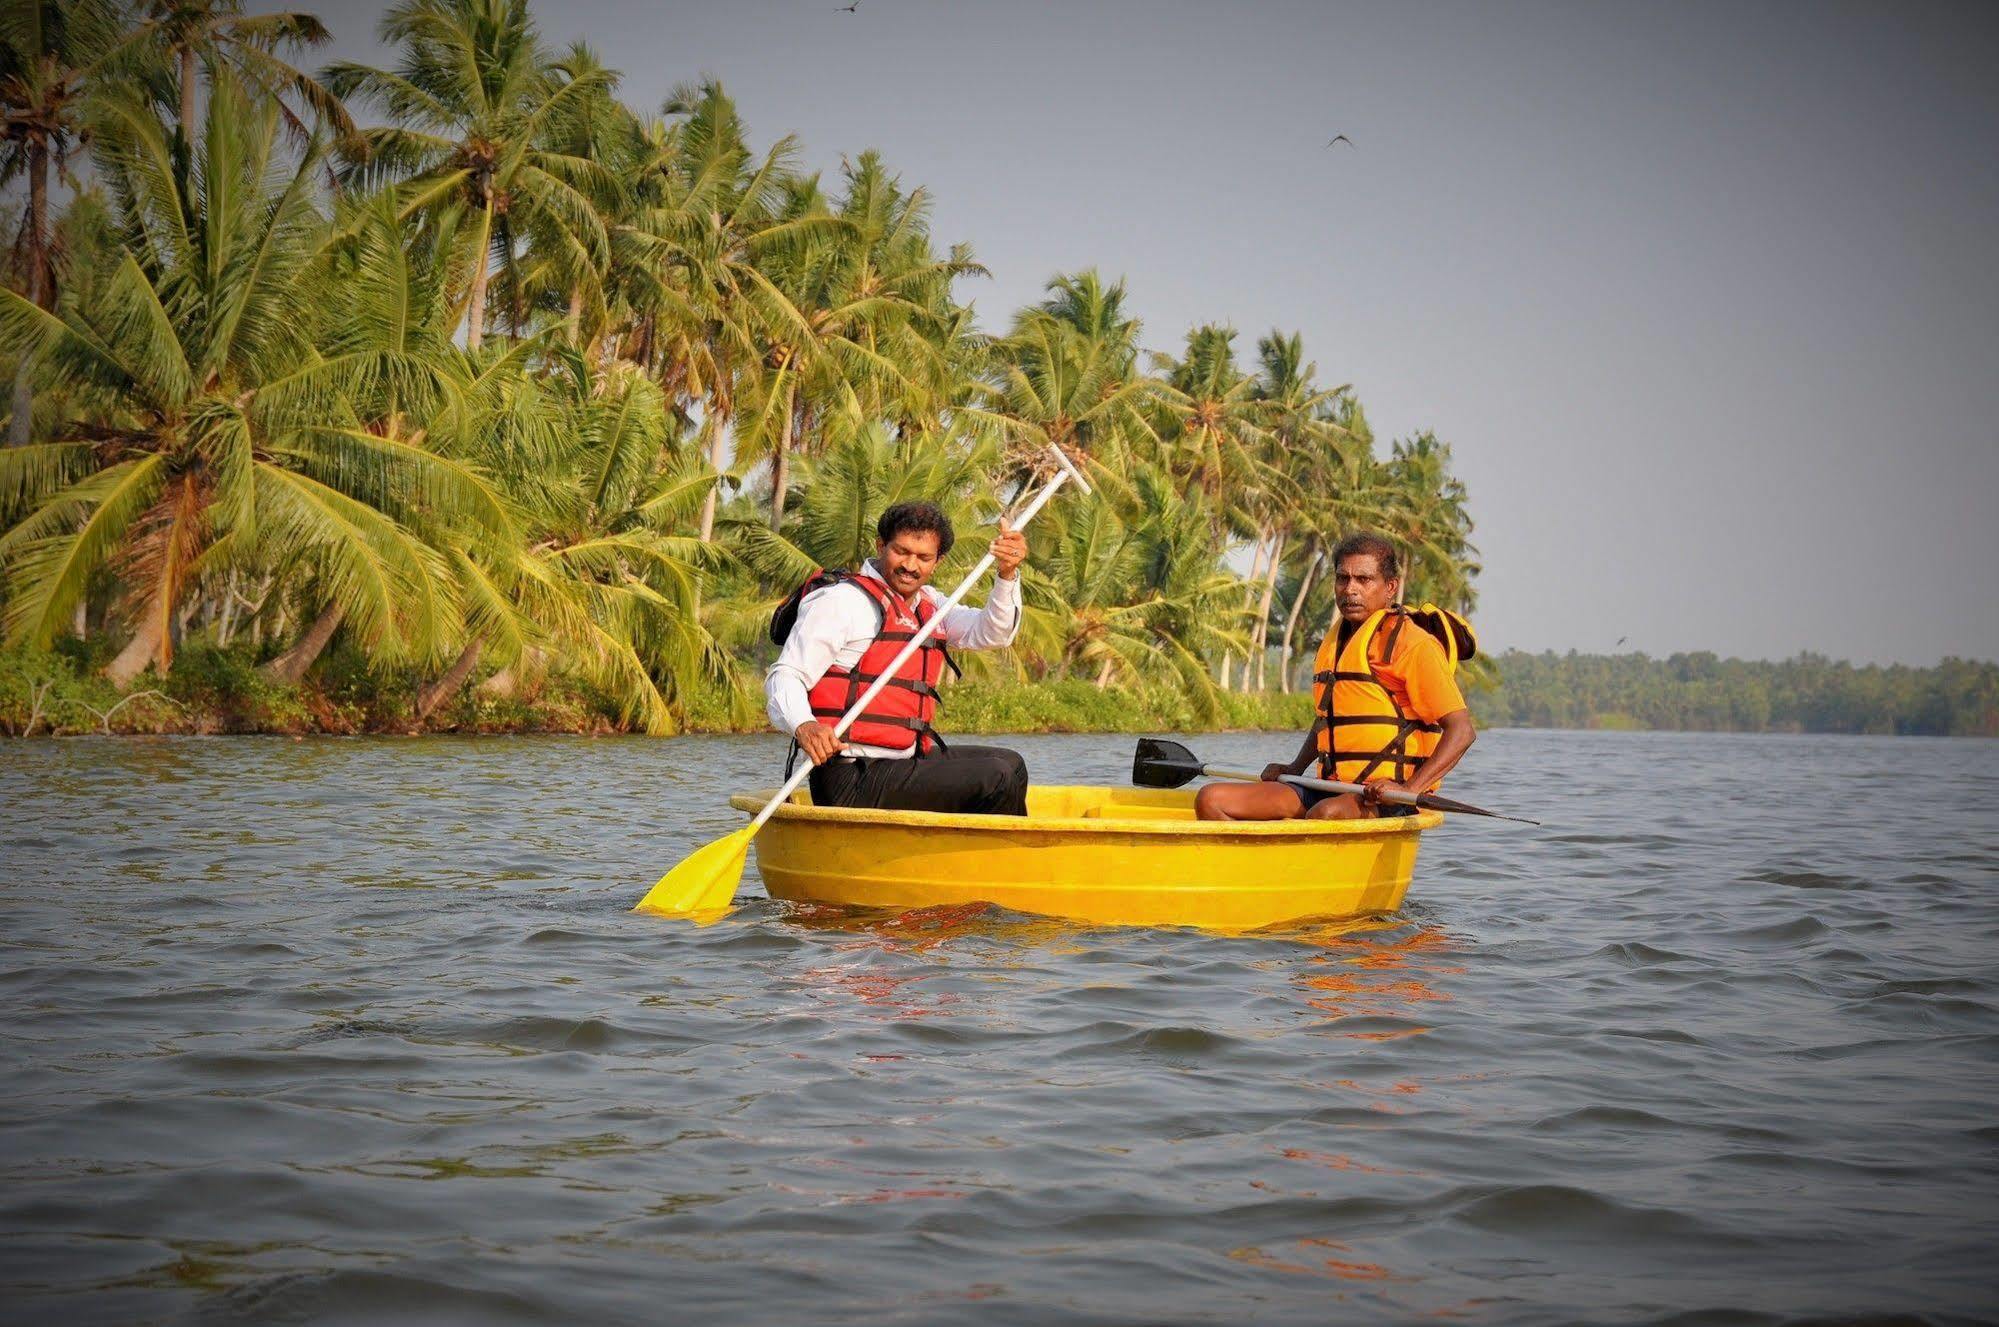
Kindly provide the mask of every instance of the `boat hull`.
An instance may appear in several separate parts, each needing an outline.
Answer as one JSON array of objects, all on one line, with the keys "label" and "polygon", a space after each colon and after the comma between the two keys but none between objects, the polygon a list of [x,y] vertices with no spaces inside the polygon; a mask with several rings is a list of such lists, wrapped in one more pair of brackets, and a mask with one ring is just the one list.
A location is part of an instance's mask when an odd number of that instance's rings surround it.
[{"label": "boat hull", "polygon": [[[803,792],[779,810],[756,838],[759,869],[768,892],[777,899],[896,909],[985,902],[1024,912],[1104,924],[1245,929],[1310,918],[1344,919],[1389,913],[1400,907],[1413,873],[1420,833],[1443,821],[1434,811],[1408,817],[1358,821],[1204,822],[1194,819],[1192,791],[1050,786],[1030,790],[1027,818],[814,807]],[[732,806],[754,812],[773,791],[732,797]]]}]

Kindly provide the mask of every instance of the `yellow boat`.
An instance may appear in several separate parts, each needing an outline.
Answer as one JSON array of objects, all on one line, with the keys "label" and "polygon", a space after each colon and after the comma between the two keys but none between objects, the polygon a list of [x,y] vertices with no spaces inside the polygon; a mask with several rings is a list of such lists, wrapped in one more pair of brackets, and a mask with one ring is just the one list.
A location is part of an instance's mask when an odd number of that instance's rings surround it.
[{"label": "yellow boat", "polygon": [[[1304,919],[1342,919],[1389,913],[1400,907],[1414,869],[1420,832],[1443,822],[1434,810],[1400,818],[1349,821],[1205,822],[1194,819],[1194,791],[1078,786],[1031,787],[1026,818],[813,806],[803,790],[778,810],[755,841],[760,872],[769,894],[778,899],[897,909],[986,902],[1023,912],[1104,924],[1248,929]],[[777,790],[732,796],[731,806],[755,814]]]}]

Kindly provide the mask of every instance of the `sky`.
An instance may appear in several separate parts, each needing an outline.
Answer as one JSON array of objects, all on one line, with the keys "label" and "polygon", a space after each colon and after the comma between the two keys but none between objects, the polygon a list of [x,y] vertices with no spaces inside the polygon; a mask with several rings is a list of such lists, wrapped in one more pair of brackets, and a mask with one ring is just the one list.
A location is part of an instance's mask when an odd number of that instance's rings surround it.
[{"label": "sky", "polygon": [[[1090,267],[1125,281],[1148,348],[1175,352],[1196,323],[1233,325],[1245,364],[1269,329],[1300,332],[1325,384],[1351,383],[1380,443],[1434,429],[1468,487],[1483,565],[1476,622],[1487,647],[1783,658],[1807,650],[1864,663],[1999,657],[1999,149],[1999,9],[1987,4],[1349,4],[863,0],[851,14],[828,0],[538,1],[536,20],[551,45],[587,40],[623,77],[620,96],[650,113],[675,85],[713,74],[738,101],[757,147],[796,133],[803,165],[836,182],[842,158],[877,148],[906,184],[930,191],[938,242],[969,241],[992,277],[958,287],[996,331],[1055,274]],[[390,63],[374,39],[380,0],[297,0],[335,31],[326,55]]]}]

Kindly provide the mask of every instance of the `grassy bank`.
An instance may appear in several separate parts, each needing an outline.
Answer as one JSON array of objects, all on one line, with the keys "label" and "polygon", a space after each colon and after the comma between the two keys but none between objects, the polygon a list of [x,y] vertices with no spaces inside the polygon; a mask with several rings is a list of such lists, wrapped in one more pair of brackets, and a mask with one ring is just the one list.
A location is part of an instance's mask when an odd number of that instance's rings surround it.
[{"label": "grassy bank", "polygon": [[[71,642],[55,652],[0,652],[0,735],[157,734],[564,733],[607,734],[632,730],[611,698],[571,678],[551,677],[507,694],[470,688],[420,724],[414,717],[413,697],[419,680],[335,650],[301,686],[277,686],[262,677],[248,651],[199,648],[182,651],[165,679],[149,673],[122,694],[94,671],[103,661]],[[1181,692],[1166,689],[1101,690],[1087,682],[1071,680],[1029,684],[967,682],[948,689],[943,727],[947,733],[1060,732],[1122,733],[1246,729],[1302,730],[1311,715],[1307,696],[1224,695],[1220,714],[1202,715]],[[683,700],[686,732],[753,732],[765,729],[760,696],[701,691]]]}]

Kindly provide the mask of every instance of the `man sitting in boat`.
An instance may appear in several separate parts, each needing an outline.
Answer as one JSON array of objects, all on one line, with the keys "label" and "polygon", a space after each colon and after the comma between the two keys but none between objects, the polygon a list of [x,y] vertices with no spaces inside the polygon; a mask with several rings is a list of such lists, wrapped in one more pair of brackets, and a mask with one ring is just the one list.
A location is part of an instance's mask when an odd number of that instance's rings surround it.
[{"label": "man sitting in boat", "polygon": [[[1385,537],[1361,532],[1345,539],[1334,549],[1336,625],[1321,644],[1314,667],[1315,721],[1293,761],[1265,767],[1262,783],[1206,785],[1197,795],[1197,817],[1210,820],[1350,819],[1413,814],[1413,807],[1382,802],[1382,791],[1430,792],[1460,760],[1477,736],[1454,675],[1458,661],[1476,650],[1469,626],[1459,615],[1428,605],[1413,609],[1399,602],[1402,585],[1397,551]],[[1300,775],[1316,761],[1318,778],[1367,785],[1367,794],[1327,793],[1276,781],[1284,774]]]},{"label": "man sitting in boat", "polygon": [[893,505],[879,517],[877,553],[858,570],[817,572],[779,611],[771,630],[782,651],[765,678],[769,719],[814,763],[809,789],[816,805],[1025,816],[1028,775],[1020,754],[1000,747],[946,745],[932,729],[942,671],[951,664],[948,649],[1002,649],[1013,641],[1021,620],[1018,569],[1028,552],[1023,535],[1004,524],[991,546],[999,578],[983,608],[956,607],[839,740],[833,727],[946,598],[927,584],[955,538],[945,513],[931,501]]}]

